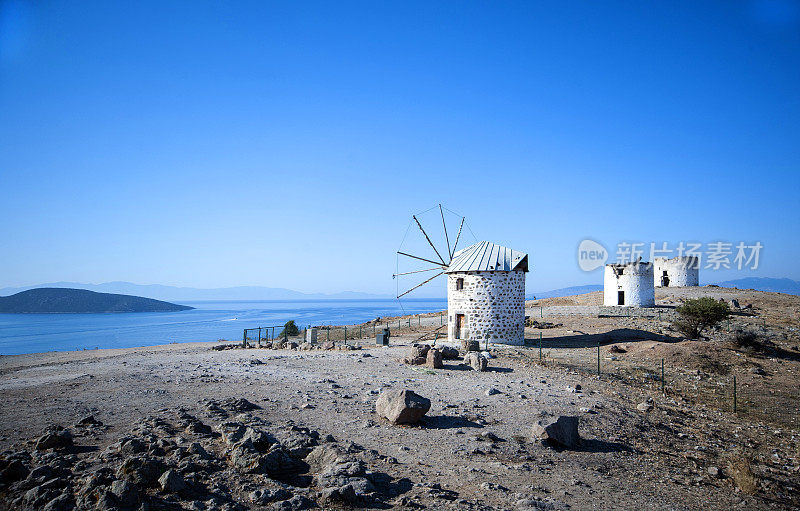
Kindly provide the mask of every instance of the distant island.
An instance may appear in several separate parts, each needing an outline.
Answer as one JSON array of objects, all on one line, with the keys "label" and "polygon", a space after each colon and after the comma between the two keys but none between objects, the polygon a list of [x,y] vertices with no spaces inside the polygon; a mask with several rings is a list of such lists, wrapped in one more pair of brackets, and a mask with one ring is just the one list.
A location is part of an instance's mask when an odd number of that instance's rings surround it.
[{"label": "distant island", "polygon": [[143,297],[119,294],[101,293],[81,289],[63,288],[36,288],[0,298],[0,313],[113,313],[136,312],[170,312],[190,310],[194,307],[185,306]]}]

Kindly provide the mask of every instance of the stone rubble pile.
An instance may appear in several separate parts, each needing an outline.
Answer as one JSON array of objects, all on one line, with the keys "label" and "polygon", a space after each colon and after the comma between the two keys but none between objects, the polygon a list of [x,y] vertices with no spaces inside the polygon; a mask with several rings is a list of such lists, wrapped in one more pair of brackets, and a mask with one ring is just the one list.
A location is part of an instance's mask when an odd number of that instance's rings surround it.
[{"label": "stone rubble pile", "polygon": [[[258,407],[243,398],[204,402],[205,410],[222,422],[213,427],[184,409],[162,410],[160,415],[140,420],[130,432],[102,451],[76,447],[73,440],[96,435],[104,427],[95,418],[88,417],[70,429],[53,426],[31,443],[28,449],[0,453],[0,492],[9,508],[66,511],[75,509],[118,510],[162,509],[243,510],[253,507],[286,510],[348,506],[388,508],[388,500],[398,497],[390,476],[370,469],[358,453],[364,450],[354,444],[340,445],[330,434],[323,439],[318,432],[294,424],[278,427],[250,413]],[[419,413],[419,399],[412,393],[407,396],[410,412],[399,408],[395,419],[406,420]]]}]

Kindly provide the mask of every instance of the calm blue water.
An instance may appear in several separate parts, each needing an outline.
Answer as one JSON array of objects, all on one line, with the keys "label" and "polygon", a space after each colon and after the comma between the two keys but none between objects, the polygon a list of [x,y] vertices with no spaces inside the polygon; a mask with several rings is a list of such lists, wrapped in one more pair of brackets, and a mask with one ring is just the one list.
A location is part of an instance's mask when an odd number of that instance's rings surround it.
[{"label": "calm blue water", "polygon": [[382,317],[446,310],[446,301],[442,299],[403,300],[402,309],[396,300],[382,300],[313,300],[283,301],[197,301],[180,303],[194,307],[195,310],[170,313],[61,314],[0,314],[0,355],[101,348],[119,348],[156,345],[176,342],[215,341],[219,339],[241,340],[243,329],[261,326],[277,326],[294,319],[298,326],[334,324],[339,325],[360,323]]}]

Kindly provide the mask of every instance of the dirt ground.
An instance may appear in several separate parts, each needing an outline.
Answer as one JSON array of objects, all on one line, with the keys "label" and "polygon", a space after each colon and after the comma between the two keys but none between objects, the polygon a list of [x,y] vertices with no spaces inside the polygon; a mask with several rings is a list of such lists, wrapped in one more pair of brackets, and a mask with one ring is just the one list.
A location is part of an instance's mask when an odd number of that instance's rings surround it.
[{"label": "dirt ground", "polygon": [[[49,509],[89,508],[122,509],[121,499],[110,495],[114,480],[124,477],[127,458],[157,457],[184,476],[188,488],[171,493],[142,479],[134,508],[151,509],[365,508],[384,509],[793,509],[800,505],[800,443],[798,419],[798,296],[715,288],[659,291],[658,302],[667,311],[681,300],[699,294],[738,300],[753,307],[735,318],[732,329],[720,328],[703,341],[682,340],[664,317],[545,316],[533,319],[562,326],[525,329],[532,347],[492,347],[488,372],[476,372],[454,360],[435,370],[400,363],[426,324],[393,337],[391,347],[375,347],[364,341],[362,350],[298,351],[257,348],[214,350],[218,343],[178,344],[143,348],[0,356],[0,470],[19,459],[31,473],[19,482],[0,481],[0,508],[39,508],[56,501]],[[242,426],[276,437],[287,450],[298,443],[338,453],[340,461],[361,466],[347,477],[372,481],[362,496],[337,497],[329,492],[330,471],[309,460],[323,454],[301,452],[307,461],[291,477],[238,471],[229,428]],[[712,382],[738,372],[767,401],[772,400],[788,413],[776,420],[758,413],[735,413],[718,403],[694,398],[681,388],[662,393],[658,380],[630,376],[643,365],[655,369],[661,359],[667,359],[675,381]],[[374,402],[383,388],[408,388],[431,400],[432,406],[420,426],[394,426],[376,416]],[[531,438],[531,426],[563,415],[578,416],[582,443],[578,449],[556,449]],[[732,347],[729,339],[736,327],[761,328],[767,351],[747,352]],[[61,449],[37,449],[34,442],[54,424],[68,428],[75,445]],[[528,303],[531,311],[537,306],[593,305],[592,294]],[[587,345],[600,344],[602,375],[593,374],[597,348],[569,345],[590,336]],[[537,344],[540,332],[550,342],[541,361]],[[91,414],[99,425],[77,424]],[[208,454],[207,460],[196,453],[195,442]],[[241,398],[256,406],[236,405]]]}]

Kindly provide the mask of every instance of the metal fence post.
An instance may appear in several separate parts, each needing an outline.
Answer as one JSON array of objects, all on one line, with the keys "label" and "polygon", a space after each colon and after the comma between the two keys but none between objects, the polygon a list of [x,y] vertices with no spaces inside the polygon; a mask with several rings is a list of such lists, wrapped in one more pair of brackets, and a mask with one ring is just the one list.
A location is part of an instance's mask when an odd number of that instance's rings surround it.
[{"label": "metal fence post", "polygon": [[665,395],[665,387],[664,368],[664,360],[662,357],[661,362],[661,377],[662,395],[666,396]]},{"label": "metal fence post", "polygon": [[540,306],[540,318],[543,318],[543,306]]},{"label": "metal fence post", "polygon": [[348,327],[344,326],[344,337],[345,345],[347,342],[347,328]]},{"label": "metal fence post", "polygon": [[245,349],[247,346],[247,342],[246,344],[247,336],[247,329],[244,329],[243,332],[243,341],[242,345]]},{"label": "metal fence post", "polygon": [[737,413],[737,382],[735,374],[733,377],[733,409],[734,413]]},{"label": "metal fence post", "polygon": [[597,348],[597,373],[598,377],[601,373],[600,372],[600,342],[598,339]]},{"label": "metal fence post", "polygon": [[539,361],[541,364],[542,360],[542,334],[543,333],[539,332]]},{"label": "metal fence post", "polygon": [[327,341],[330,341],[330,327],[329,325],[326,329],[327,333]]}]

